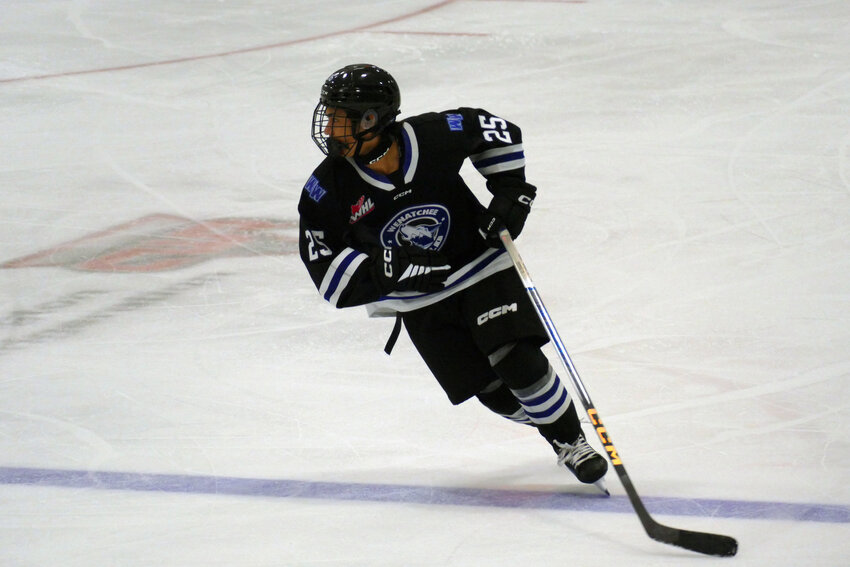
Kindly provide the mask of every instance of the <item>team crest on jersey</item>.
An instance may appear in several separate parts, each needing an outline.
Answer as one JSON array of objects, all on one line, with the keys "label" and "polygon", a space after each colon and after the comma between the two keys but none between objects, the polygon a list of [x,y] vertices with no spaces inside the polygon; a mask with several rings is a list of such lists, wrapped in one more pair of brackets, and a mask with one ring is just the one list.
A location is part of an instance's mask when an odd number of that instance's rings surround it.
[{"label": "team crest on jersey", "polygon": [[354,224],[364,216],[374,210],[375,206],[371,198],[367,199],[364,194],[351,208],[350,224]]},{"label": "team crest on jersey", "polygon": [[409,245],[415,245],[426,250],[438,250],[442,247],[450,229],[450,213],[444,206],[431,204],[411,207],[397,213],[384,227],[380,233],[382,244],[386,247]]}]

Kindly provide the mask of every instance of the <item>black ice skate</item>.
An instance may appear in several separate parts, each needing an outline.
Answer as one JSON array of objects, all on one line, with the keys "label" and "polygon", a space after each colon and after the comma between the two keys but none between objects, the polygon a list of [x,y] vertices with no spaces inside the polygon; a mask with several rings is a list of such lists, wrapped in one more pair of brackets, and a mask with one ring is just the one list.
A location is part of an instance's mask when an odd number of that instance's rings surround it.
[{"label": "black ice skate", "polygon": [[572,444],[553,441],[553,445],[558,453],[558,464],[566,467],[577,477],[580,482],[588,484],[595,484],[602,490],[607,493],[604,484],[603,478],[607,471],[608,465],[606,459],[595,451],[587,442],[584,436],[580,434]]}]

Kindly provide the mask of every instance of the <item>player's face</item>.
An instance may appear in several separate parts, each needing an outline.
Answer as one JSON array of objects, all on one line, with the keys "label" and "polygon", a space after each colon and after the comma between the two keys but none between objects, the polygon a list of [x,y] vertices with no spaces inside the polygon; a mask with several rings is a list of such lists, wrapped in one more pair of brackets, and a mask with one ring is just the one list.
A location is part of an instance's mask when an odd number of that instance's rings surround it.
[{"label": "player's face", "polygon": [[324,130],[324,134],[337,143],[333,145],[339,148],[339,155],[344,156],[351,156],[356,148],[356,141],[353,135],[355,126],[353,120],[348,118],[346,111],[342,109],[330,108],[325,109],[326,123]]}]

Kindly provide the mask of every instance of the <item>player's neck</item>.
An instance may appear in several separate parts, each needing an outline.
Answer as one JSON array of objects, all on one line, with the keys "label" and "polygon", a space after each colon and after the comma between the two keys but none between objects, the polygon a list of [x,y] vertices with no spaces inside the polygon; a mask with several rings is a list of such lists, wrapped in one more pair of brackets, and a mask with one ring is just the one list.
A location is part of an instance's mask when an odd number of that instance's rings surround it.
[{"label": "player's neck", "polygon": [[371,161],[363,165],[377,173],[388,175],[397,171],[400,167],[400,163],[398,147],[398,142],[394,139],[386,151]]}]

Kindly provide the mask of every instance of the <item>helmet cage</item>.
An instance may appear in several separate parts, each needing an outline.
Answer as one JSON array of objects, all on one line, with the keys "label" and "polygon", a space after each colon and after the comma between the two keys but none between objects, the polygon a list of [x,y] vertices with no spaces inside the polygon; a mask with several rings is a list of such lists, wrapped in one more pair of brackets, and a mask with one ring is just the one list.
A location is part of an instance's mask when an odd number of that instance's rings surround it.
[{"label": "helmet cage", "polygon": [[[379,121],[377,111],[370,109],[361,114],[354,110],[340,107],[327,105],[324,101],[320,101],[314,110],[312,124],[312,138],[323,153],[327,155],[345,155],[352,145],[343,143],[339,138],[352,138],[358,144],[358,150],[363,141],[382,131],[393,120],[385,121]],[[345,113],[344,125],[341,126],[335,122],[336,114],[341,111]],[[333,136],[327,133],[333,131]]]}]

